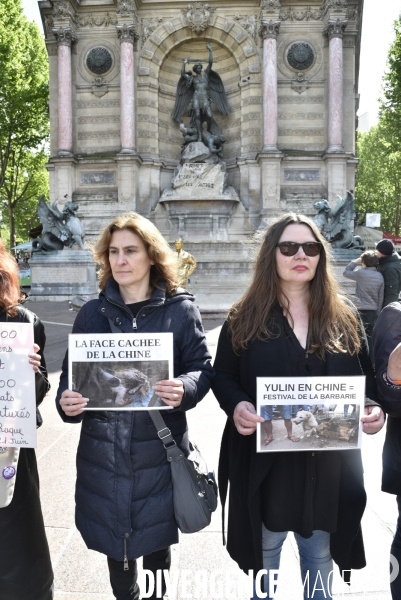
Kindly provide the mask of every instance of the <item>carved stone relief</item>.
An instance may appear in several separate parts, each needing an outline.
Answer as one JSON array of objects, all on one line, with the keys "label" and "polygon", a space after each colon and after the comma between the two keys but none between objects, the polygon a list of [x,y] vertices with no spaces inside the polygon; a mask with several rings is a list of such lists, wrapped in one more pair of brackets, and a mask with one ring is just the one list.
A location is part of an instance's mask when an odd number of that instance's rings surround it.
[{"label": "carved stone relief", "polygon": [[237,21],[247,32],[251,36],[254,41],[257,41],[258,34],[257,33],[257,15],[245,15],[247,16],[239,15],[235,15],[231,17],[231,18]]},{"label": "carved stone relief", "polygon": [[163,21],[163,17],[156,18],[141,18],[141,30],[142,47],[150,35],[152,35],[157,28]]},{"label": "carved stone relief", "polygon": [[87,15],[83,15],[78,18],[78,23],[79,27],[83,28],[87,27],[91,28],[96,27],[107,27],[111,26],[116,25],[118,21],[117,21],[116,17],[107,12],[106,14],[96,14],[94,17],[92,13],[90,13]]},{"label": "carved stone relief", "polygon": [[77,42],[78,38],[75,32],[72,28],[68,27],[59,27],[52,30],[54,35],[56,39],[57,45],[61,45],[72,46],[72,44]]},{"label": "carved stone relief", "polygon": [[54,21],[70,19],[76,24],[77,15],[73,12],[69,3],[68,2],[60,1],[55,0],[53,4],[53,15]]},{"label": "carved stone relief", "polygon": [[279,112],[278,114],[278,118],[284,120],[289,120],[294,119],[298,120],[300,119],[304,120],[313,119],[321,119],[325,116],[323,112],[300,112],[292,113],[286,112],[288,113]]},{"label": "carved stone relief", "polygon": [[91,116],[79,117],[78,119],[78,123],[81,124],[99,124],[116,122],[120,122],[120,116],[118,115],[104,115],[106,116],[101,116],[95,117]]},{"label": "carved stone relief", "polygon": [[114,106],[119,107],[120,105],[120,101],[118,100],[111,100],[101,101],[92,100],[88,101],[78,101],[76,105],[79,109],[89,108],[96,107],[96,108],[101,107],[109,107]]},{"label": "carved stone relief", "polygon": [[318,128],[320,127],[312,128],[307,128],[301,127],[299,128],[288,129],[282,128],[278,128],[278,134],[282,136],[320,136],[324,135],[324,128]]},{"label": "carved stone relief", "polygon": [[278,104],[299,104],[303,103],[308,104],[323,104],[324,100],[324,96],[308,96],[304,97],[284,96],[278,96]]},{"label": "carved stone relief", "polygon": [[348,0],[324,0],[322,7],[323,15],[327,15],[326,14],[330,9],[334,12],[343,12],[348,6]]},{"label": "carved stone relief", "polygon": [[293,90],[300,94],[301,93],[305,91],[309,88],[309,83],[305,76],[302,72],[298,72],[293,78],[292,81],[291,86]]},{"label": "carved stone relief", "polygon": [[118,37],[121,43],[125,42],[129,42],[134,44],[136,40],[140,37],[135,24],[128,24],[124,23],[123,25],[117,25],[116,28]]},{"label": "carved stone relief", "polygon": [[137,17],[137,15],[135,7],[133,0],[117,0],[117,7],[116,11],[117,15],[122,16],[132,16]]},{"label": "carved stone relief", "polygon": [[347,10],[346,17],[346,19],[352,21],[356,21],[358,17],[358,11],[357,6],[349,6]]},{"label": "carved stone relief", "polygon": [[271,20],[262,20],[260,25],[259,34],[262,38],[262,39],[271,38],[277,39],[279,33],[280,25],[280,21],[275,21]]},{"label": "carved stone relief", "polygon": [[262,4],[261,5],[261,10],[267,12],[277,12],[280,8],[281,7],[280,0],[263,0]]},{"label": "carved stone relief", "polygon": [[301,10],[296,10],[291,6],[286,9],[280,12],[279,17],[281,21],[317,21],[322,20],[323,16],[323,11],[321,8],[313,10],[309,6]]},{"label": "carved stone relief", "polygon": [[208,4],[204,4],[201,2],[195,2],[192,4],[188,4],[186,8],[182,9],[183,18],[186,26],[196,33],[199,34],[206,30],[210,24],[211,18],[216,9]]},{"label": "carved stone relief", "polygon": [[104,78],[100,77],[98,77],[94,79],[92,88],[92,92],[95,96],[100,97],[104,96],[108,92],[109,88],[108,87],[107,82]]},{"label": "carved stone relief", "polygon": [[342,38],[346,27],[348,22],[347,20],[343,19],[332,20],[330,19],[327,23],[324,28],[323,33],[328,36],[329,39],[336,37]]},{"label": "carved stone relief", "polygon": [[78,140],[92,139],[113,138],[119,138],[120,136],[120,130],[116,131],[94,132],[79,132],[78,135]]}]

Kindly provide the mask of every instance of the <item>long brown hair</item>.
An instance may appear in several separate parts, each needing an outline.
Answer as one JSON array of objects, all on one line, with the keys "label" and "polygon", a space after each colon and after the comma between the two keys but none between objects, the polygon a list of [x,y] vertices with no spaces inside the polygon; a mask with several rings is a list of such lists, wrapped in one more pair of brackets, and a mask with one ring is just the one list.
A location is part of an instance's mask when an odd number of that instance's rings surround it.
[{"label": "long brown hair", "polygon": [[316,352],[319,357],[323,358],[326,351],[334,353],[341,352],[348,352],[352,354],[360,350],[359,323],[354,311],[344,298],[340,296],[338,286],[331,270],[329,247],[315,223],[306,216],[288,212],[275,221],[265,232],[254,267],[254,275],[250,286],[241,299],[232,306],[229,313],[229,330],[231,334],[233,347],[236,352],[246,348],[253,339],[271,338],[275,336],[272,327],[272,312],[275,306],[279,305],[283,307],[291,322],[290,304],[282,289],[276,266],[276,247],[286,227],[292,224],[306,225],[311,231],[315,239],[323,244],[314,278],[310,282],[308,352]]},{"label": "long brown hair", "polygon": [[19,302],[21,293],[18,267],[14,257],[7,252],[1,239],[0,240],[0,310],[14,317],[16,313],[16,307]]},{"label": "long brown hair", "polygon": [[96,243],[93,252],[96,262],[100,264],[101,268],[99,273],[100,289],[104,289],[108,280],[112,277],[112,272],[109,259],[109,248],[112,234],[116,231],[128,230],[140,237],[146,248],[150,260],[155,263],[151,266],[150,275],[150,286],[154,289],[160,287],[161,280],[165,283],[167,295],[172,295],[178,286],[177,277],[177,260],[174,253],[160,232],[149,220],[135,212],[130,212],[117,217],[109,224],[104,229]]}]

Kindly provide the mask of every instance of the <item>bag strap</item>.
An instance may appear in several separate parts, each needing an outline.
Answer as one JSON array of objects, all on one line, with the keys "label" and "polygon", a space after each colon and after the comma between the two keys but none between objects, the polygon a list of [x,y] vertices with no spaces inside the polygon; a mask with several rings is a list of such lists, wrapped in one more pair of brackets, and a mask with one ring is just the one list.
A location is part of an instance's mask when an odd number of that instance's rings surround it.
[{"label": "bag strap", "polygon": [[[161,415],[160,411],[152,409],[148,411],[157,431],[157,435],[163,444],[167,454],[167,458],[170,462],[174,460],[178,460],[185,457],[178,447],[170,431]],[[123,333],[121,329],[115,325],[114,320],[108,319],[110,327],[112,333]]]}]

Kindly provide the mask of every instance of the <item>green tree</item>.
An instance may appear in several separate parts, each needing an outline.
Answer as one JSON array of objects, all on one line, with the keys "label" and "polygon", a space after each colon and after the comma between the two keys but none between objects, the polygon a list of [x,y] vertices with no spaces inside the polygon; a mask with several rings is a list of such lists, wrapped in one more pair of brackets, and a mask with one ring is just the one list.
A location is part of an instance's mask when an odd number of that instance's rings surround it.
[{"label": "green tree", "polygon": [[385,127],[389,136],[389,141],[392,151],[401,151],[401,20],[394,21],[394,26],[395,38],[389,49],[387,61],[387,69],[384,75],[383,92],[380,102],[380,119]]},{"label": "green tree", "polygon": [[10,234],[9,238],[11,247],[17,243],[28,240],[28,231],[39,223],[36,211],[39,197],[43,195],[48,196],[49,190],[48,174],[45,166],[48,158],[44,150],[39,151],[11,154],[3,185],[0,189],[0,204],[2,215],[3,225],[8,227]]},{"label": "green tree", "polygon": [[389,139],[389,127],[381,119],[378,125],[372,128],[366,133],[358,134],[357,145],[357,153],[359,160],[355,193],[357,212],[376,212],[381,213],[381,230],[399,235],[401,226],[401,152],[392,150],[392,145]]},{"label": "green tree", "polygon": [[49,125],[47,104],[48,96],[48,70],[47,55],[44,41],[36,24],[28,21],[22,12],[21,0],[1,0],[0,5],[0,196],[3,207],[6,202],[6,210],[2,217],[8,222],[10,230],[10,244],[15,245],[16,228],[18,219],[17,215],[23,212],[32,217],[35,211],[31,198],[31,193],[34,189],[40,194],[46,192],[47,185],[43,177],[37,175],[32,164],[43,165],[44,161],[43,144],[48,135]]}]

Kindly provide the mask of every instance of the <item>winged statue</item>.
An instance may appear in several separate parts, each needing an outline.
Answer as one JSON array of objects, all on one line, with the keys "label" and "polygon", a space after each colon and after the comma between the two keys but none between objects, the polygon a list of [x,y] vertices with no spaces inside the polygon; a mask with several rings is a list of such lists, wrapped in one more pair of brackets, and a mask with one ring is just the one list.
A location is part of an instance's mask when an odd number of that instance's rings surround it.
[{"label": "winged statue", "polygon": [[364,244],[361,237],[353,235],[350,225],[355,215],[355,210],[354,195],[348,190],[345,199],[338,196],[339,200],[336,206],[332,210],[327,200],[322,200],[315,203],[314,207],[317,211],[315,221],[328,241],[332,244],[334,248],[356,249],[364,250]]},{"label": "winged statue", "polygon": [[58,209],[57,200],[50,204],[46,202],[43,196],[39,199],[37,212],[42,226],[42,237],[33,240],[32,247],[34,251],[47,251],[62,250],[65,246],[72,247],[74,243],[81,249],[83,249],[83,238],[85,234],[84,226],[76,215],[78,208],[78,204],[71,202],[66,202],[62,212]]},{"label": "winged statue", "polygon": [[211,46],[209,43],[206,47],[209,51],[209,58],[208,65],[204,71],[201,62],[196,62],[192,68],[192,71],[186,71],[186,65],[190,62],[189,59],[183,59],[180,78],[177,85],[177,90],[175,103],[172,115],[173,119],[178,123],[182,123],[181,117],[189,107],[188,115],[190,116],[190,128],[196,129],[197,141],[202,141],[202,136],[203,124],[206,120],[207,126],[207,131],[215,136],[221,136],[222,132],[212,115],[211,103],[213,103],[219,112],[227,117],[230,113],[230,109],[224,88],[223,82],[219,74],[212,69],[213,61],[213,55]]}]

